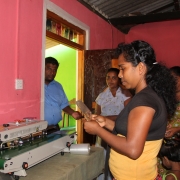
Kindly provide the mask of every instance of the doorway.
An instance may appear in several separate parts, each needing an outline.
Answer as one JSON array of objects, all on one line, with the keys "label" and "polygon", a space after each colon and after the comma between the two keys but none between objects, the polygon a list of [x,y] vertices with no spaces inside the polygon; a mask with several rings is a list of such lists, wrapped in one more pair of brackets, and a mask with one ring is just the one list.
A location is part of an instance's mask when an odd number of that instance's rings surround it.
[{"label": "doorway", "polygon": [[[77,63],[76,61],[77,53],[75,49],[65,46],[61,44],[56,44],[55,40],[53,43],[53,39],[46,37],[46,44],[45,57],[54,57],[59,63],[60,64],[56,75],[55,80],[59,82],[62,86],[64,90],[69,101],[70,102],[77,97],[77,88],[76,90],[77,74],[76,70],[77,68]],[[63,119],[62,120],[59,124],[60,127],[63,128],[72,127],[76,127],[76,120],[70,116],[67,115],[63,113],[62,114]],[[73,104],[69,105],[75,110],[76,110],[76,106]]]},{"label": "doorway", "polygon": [[[46,25],[47,11],[49,10],[54,13],[54,14],[60,18],[62,17],[65,21],[71,24],[70,27],[77,27],[85,32],[84,40],[83,45],[78,45],[77,48],[73,45],[77,45],[74,43],[69,43],[69,41],[65,40],[62,44],[66,45],[71,48],[76,49],[76,65],[77,63],[76,70],[77,73],[76,78],[76,89],[78,89],[76,94],[76,98],[78,99],[82,99],[83,101],[84,95],[84,50],[87,50],[89,47],[89,27],[75,18],[53,3],[49,1],[44,0],[43,15],[42,44],[44,51],[42,49],[42,65],[41,94],[41,119],[44,119],[44,70],[45,64],[44,66],[45,50],[45,44],[47,33],[46,29]],[[81,121],[77,121],[77,129],[78,137],[77,142],[82,144],[83,140],[83,130]],[[53,39],[54,36],[53,34],[48,32],[49,34],[48,38],[49,37]],[[63,38],[59,36],[59,41],[60,43],[62,39]]]}]

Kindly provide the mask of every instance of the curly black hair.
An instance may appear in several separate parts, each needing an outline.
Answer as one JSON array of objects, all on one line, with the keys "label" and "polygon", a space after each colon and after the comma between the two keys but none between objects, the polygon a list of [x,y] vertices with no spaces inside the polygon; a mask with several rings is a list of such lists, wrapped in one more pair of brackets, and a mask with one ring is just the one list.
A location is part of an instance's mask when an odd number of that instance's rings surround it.
[{"label": "curly black hair", "polygon": [[170,70],[173,74],[174,73],[175,76],[179,76],[180,78],[180,66],[174,66],[170,68]]},{"label": "curly black hair", "polygon": [[180,162],[180,142],[172,139],[170,141],[170,139],[166,142],[165,140],[161,147],[160,151],[159,152],[159,157],[163,157],[165,156],[170,160],[176,162]]},{"label": "curly black hair", "polygon": [[171,73],[169,69],[162,63],[156,61],[156,56],[154,50],[147,42],[139,40],[136,40],[129,44],[120,43],[117,48],[116,52],[118,56],[122,54],[126,60],[126,61],[131,63],[135,67],[141,62],[145,64],[147,68],[146,79],[146,81],[147,85],[151,87],[164,101],[166,105],[167,112],[169,116],[169,119],[174,114],[176,107],[176,86],[176,82]]}]

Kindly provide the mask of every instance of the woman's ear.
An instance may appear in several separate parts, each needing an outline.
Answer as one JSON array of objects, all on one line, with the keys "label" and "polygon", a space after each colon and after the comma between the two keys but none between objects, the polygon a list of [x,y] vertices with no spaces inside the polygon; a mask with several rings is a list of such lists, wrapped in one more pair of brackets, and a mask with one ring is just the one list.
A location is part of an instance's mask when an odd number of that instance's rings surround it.
[{"label": "woman's ear", "polygon": [[141,62],[138,64],[139,72],[140,75],[144,75],[146,73],[146,69],[147,69],[145,64]]}]

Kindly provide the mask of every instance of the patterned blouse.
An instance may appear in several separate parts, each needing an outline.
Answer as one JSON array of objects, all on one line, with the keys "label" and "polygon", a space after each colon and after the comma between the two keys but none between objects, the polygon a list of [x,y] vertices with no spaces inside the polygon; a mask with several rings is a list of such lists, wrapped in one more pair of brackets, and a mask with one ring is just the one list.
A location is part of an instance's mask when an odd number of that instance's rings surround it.
[{"label": "patterned blouse", "polygon": [[169,128],[174,127],[180,127],[180,101],[177,105],[177,107],[174,115],[169,122],[168,125]]},{"label": "patterned blouse", "polygon": [[122,93],[122,91],[120,87],[119,87],[117,91],[116,92],[116,96],[114,97],[111,92],[109,88],[106,89],[106,90],[99,94],[99,95],[96,100],[96,103],[101,106],[101,115],[104,116],[117,115],[121,112],[124,107],[124,101],[125,101],[131,97],[126,97],[126,95]]}]

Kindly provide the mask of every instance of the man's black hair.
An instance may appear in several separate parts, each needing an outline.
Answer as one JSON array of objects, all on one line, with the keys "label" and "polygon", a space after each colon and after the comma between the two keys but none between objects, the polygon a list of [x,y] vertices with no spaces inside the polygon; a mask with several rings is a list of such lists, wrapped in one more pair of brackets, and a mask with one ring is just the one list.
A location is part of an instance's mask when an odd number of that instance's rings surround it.
[{"label": "man's black hair", "polygon": [[59,66],[59,63],[55,58],[51,57],[46,57],[45,60],[45,65],[49,63],[50,64],[56,65],[58,69]]}]

